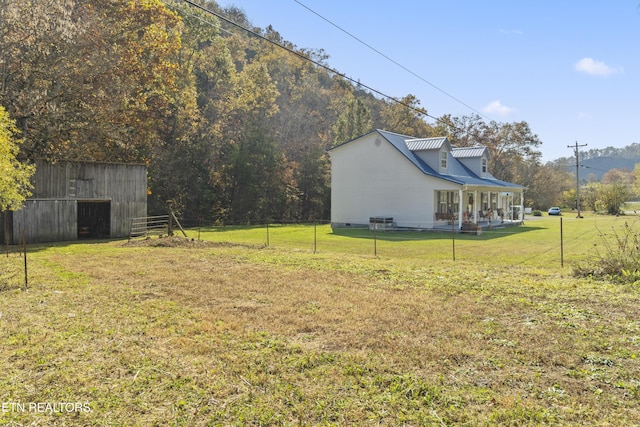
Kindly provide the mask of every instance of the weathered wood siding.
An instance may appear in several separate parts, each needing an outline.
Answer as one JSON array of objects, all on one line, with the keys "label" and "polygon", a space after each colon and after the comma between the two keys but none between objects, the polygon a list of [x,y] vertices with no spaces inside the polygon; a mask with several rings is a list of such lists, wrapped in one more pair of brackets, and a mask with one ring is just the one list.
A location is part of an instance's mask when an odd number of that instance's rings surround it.
[{"label": "weathered wood siding", "polygon": [[109,199],[115,202],[146,202],[146,191],[147,187],[146,166],[140,165],[97,163],[81,163],[61,162],[55,163],[37,162],[33,180],[34,188],[32,199]]},{"label": "weathered wood siding", "polygon": [[27,200],[22,210],[14,212],[13,225],[13,237],[16,244],[22,241],[22,231],[28,243],[36,243],[56,241],[64,241],[77,240],[77,202],[74,200]]},{"label": "weathered wood siding", "polygon": [[34,185],[33,194],[25,204],[25,209],[14,212],[13,223],[14,244],[20,234],[18,227],[24,228],[28,242],[36,242],[76,240],[78,231],[77,216],[77,201],[108,201],[110,205],[110,237],[123,237],[128,235],[131,218],[147,216],[147,169],[145,165],[68,162],[49,163],[41,161],[36,163],[36,171],[32,181]]}]

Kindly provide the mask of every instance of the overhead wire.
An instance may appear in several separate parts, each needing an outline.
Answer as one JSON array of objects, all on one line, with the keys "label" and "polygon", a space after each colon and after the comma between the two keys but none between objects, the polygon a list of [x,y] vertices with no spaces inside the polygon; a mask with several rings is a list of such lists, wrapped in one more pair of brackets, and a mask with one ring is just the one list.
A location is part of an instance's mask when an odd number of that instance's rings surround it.
[{"label": "overhead wire", "polygon": [[310,62],[317,66],[350,82],[357,86],[365,88],[370,91],[387,99],[405,107],[421,115],[428,117],[437,121],[442,121],[442,119],[431,115],[423,108],[417,108],[395,97],[386,94],[381,91],[374,88],[357,80],[306,55],[293,49],[283,45],[260,34],[253,30],[233,21],[225,16],[198,4],[190,0],[181,0],[184,2],[208,14],[215,16],[219,19],[248,33],[260,39],[287,51],[292,54],[300,58]]},{"label": "overhead wire", "polygon": [[[180,10],[183,14],[188,16],[201,22],[212,26],[216,26],[216,24],[212,22],[208,21],[200,16],[191,13],[184,8],[180,7],[177,2],[176,4],[176,8]],[[223,28],[218,26],[218,30],[226,34],[230,35],[231,36],[236,34]]]},{"label": "overhead wire", "polygon": [[596,170],[602,172],[608,172],[608,170],[600,169],[595,167],[582,164],[580,164],[580,167],[587,169],[591,169]]},{"label": "overhead wire", "polygon": [[331,25],[368,48],[384,58],[420,80],[468,109],[489,120],[489,118],[471,106],[467,104],[421,76],[415,72],[387,55],[335,23],[304,4],[298,0],[293,0],[293,1]]}]

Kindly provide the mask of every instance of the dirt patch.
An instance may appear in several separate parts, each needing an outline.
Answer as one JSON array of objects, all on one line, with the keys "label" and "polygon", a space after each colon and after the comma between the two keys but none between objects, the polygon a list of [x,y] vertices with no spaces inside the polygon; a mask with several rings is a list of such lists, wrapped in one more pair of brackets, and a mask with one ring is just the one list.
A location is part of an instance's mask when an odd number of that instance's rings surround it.
[{"label": "dirt patch", "polygon": [[177,236],[162,236],[158,237],[150,237],[134,239],[127,242],[122,246],[128,246],[139,247],[143,246],[148,247],[185,247],[192,248],[215,247],[223,246],[227,247],[236,245],[230,243],[205,241]]}]

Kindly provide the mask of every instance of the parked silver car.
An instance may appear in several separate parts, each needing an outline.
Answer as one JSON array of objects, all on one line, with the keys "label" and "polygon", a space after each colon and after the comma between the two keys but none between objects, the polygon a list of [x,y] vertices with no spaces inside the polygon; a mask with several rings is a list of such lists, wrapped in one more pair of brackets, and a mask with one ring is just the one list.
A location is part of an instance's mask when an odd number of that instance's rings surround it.
[{"label": "parked silver car", "polygon": [[561,215],[561,209],[558,207],[551,207],[548,211],[548,215]]}]

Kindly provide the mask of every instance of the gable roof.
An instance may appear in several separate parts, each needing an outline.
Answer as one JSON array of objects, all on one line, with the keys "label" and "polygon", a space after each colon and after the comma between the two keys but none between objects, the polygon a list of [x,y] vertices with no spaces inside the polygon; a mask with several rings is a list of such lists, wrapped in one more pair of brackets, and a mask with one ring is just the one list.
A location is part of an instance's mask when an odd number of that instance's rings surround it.
[{"label": "gable roof", "polygon": [[[481,178],[464,165],[458,158],[476,157],[483,150],[487,148],[483,146],[479,146],[460,148],[451,147],[446,137],[428,138],[418,138],[377,129],[366,134],[332,148],[329,152],[363,137],[375,133],[379,134],[424,174],[461,185],[502,187],[506,190],[512,188],[524,188],[523,186],[499,180],[487,173],[487,178]],[[451,156],[448,169],[449,174],[443,174],[436,171],[417,155],[416,152],[440,149],[446,145],[451,149]]]},{"label": "gable roof", "polygon": [[486,146],[477,145],[470,147],[452,147],[452,155],[456,158],[479,158],[486,154],[487,158],[489,158],[490,154]]},{"label": "gable roof", "polygon": [[403,135],[381,130],[374,130],[389,142],[420,170],[422,172],[427,175],[447,180],[461,185],[465,184],[464,182],[449,175],[444,175],[437,172],[411,150],[406,142],[408,140],[416,140],[414,138]]}]

